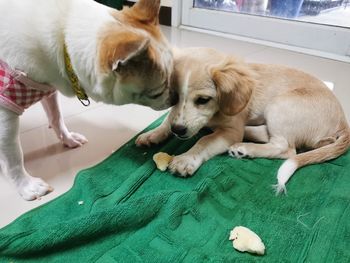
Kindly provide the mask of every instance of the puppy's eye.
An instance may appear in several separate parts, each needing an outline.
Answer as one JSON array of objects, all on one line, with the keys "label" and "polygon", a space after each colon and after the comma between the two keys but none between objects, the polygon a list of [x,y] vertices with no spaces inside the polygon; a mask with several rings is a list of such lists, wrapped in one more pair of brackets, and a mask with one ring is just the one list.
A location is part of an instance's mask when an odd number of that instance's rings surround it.
[{"label": "puppy's eye", "polygon": [[170,100],[171,106],[172,106],[176,105],[179,101],[179,96],[177,92],[173,91],[171,91],[170,94]]},{"label": "puppy's eye", "polygon": [[163,91],[159,93],[154,95],[150,95],[149,98],[152,99],[156,99],[161,96],[164,92],[165,91]]},{"label": "puppy's eye", "polygon": [[161,90],[161,91],[155,94],[149,95],[147,96],[151,99],[156,99],[161,96],[162,96],[166,89],[167,85],[166,86],[167,81],[166,80],[155,90],[159,90],[157,91]]},{"label": "puppy's eye", "polygon": [[200,105],[204,105],[208,103],[211,99],[211,97],[200,97],[195,100],[195,104]]}]

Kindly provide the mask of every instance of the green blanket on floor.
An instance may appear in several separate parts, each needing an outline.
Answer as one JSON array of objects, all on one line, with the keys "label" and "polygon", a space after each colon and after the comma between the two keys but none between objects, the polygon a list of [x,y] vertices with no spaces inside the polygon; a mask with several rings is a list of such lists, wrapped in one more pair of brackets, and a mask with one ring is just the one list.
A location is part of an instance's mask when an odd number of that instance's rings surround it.
[{"label": "green blanket on floor", "polygon": [[[288,195],[276,197],[271,187],[276,181],[276,173],[282,160],[252,159],[236,160],[225,155],[219,156],[205,163],[193,177],[185,179],[176,177],[167,172],[161,172],[155,168],[152,158],[153,154],[160,151],[176,154],[182,153],[191,147],[199,136],[189,141],[180,141],[174,138],[159,146],[149,149],[136,148],[132,140],[99,165],[82,171],[78,175],[71,190],[57,199],[27,213],[0,231],[0,262],[137,262],[294,262],[350,262],[350,152],[332,161],[299,169],[288,185]],[[230,230],[237,225],[244,225],[256,232],[264,241],[266,248],[266,256],[256,256],[235,251],[228,239]],[[157,120],[150,128],[159,124],[161,120]]]}]

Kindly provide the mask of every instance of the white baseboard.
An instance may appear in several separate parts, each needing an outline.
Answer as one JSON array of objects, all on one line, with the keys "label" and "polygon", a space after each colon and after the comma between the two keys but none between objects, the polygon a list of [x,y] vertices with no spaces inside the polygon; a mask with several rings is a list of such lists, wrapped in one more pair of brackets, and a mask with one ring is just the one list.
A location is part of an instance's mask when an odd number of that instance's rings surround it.
[{"label": "white baseboard", "polygon": [[322,51],[305,48],[282,44],[269,41],[260,40],[252,38],[246,37],[230,34],[203,29],[187,26],[180,25],[178,28],[192,31],[209,34],[218,36],[231,39],[257,44],[288,50],[296,52],[315,56],[343,62],[350,63],[350,56],[343,56],[335,54]]}]

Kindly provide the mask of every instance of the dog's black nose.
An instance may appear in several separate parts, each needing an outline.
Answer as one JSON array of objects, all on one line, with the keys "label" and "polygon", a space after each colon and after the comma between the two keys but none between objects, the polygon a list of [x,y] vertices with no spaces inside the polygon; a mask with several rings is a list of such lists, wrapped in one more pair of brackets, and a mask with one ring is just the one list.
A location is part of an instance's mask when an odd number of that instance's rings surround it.
[{"label": "dog's black nose", "polygon": [[171,131],[175,134],[179,136],[184,136],[187,132],[187,128],[185,126],[181,125],[172,125],[171,127]]}]

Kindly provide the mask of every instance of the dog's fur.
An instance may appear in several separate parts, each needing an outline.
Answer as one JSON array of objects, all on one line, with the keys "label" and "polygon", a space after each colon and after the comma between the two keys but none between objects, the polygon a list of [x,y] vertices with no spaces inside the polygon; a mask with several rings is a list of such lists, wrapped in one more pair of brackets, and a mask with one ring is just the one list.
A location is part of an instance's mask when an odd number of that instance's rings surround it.
[{"label": "dog's fur", "polygon": [[[179,98],[178,102],[172,109],[169,115],[162,125],[154,130],[140,136],[135,143],[139,145],[147,145],[159,143],[169,136],[172,132],[184,139],[188,138],[194,135],[205,126],[210,127],[213,133],[200,139],[189,151],[174,158],[170,165],[170,170],[184,176],[192,175],[201,164],[214,156],[228,151],[232,155],[238,158],[245,157],[260,157],[288,159],[279,169],[278,176],[277,192],[284,191],[286,183],[295,171],[304,165],[323,162],[337,157],[345,152],[349,148],[350,142],[350,130],[341,106],[331,91],[319,80],[305,73],[298,70],[276,65],[250,64],[238,60],[230,56],[226,56],[212,49],[197,48],[178,51],[175,55],[174,86]],[[241,143],[244,139],[260,143]],[[296,153],[297,149],[309,150],[302,153]]]},{"label": "dog's fur", "polygon": [[[140,0],[131,8],[125,8],[121,12],[99,4],[92,0],[0,0],[0,9],[4,14],[1,19],[0,28],[0,58],[12,67],[26,73],[32,81],[51,86],[67,96],[75,96],[65,69],[64,56],[64,45],[66,45],[74,70],[87,94],[93,100],[116,105],[135,103],[148,106],[158,110],[169,107],[169,92],[168,86],[172,68],[172,54],[167,41],[160,30],[158,20],[160,0]],[[18,115],[0,106],[0,165],[2,172],[9,176],[25,200],[33,200],[52,190],[47,184],[40,179],[32,177],[24,170],[22,152],[18,136]],[[86,142],[85,137],[68,131],[61,116],[56,94],[48,98],[43,99],[42,103],[47,114],[51,126],[65,145],[75,148]]]}]

